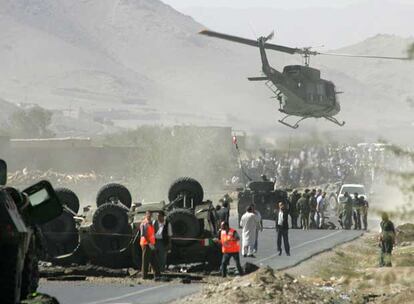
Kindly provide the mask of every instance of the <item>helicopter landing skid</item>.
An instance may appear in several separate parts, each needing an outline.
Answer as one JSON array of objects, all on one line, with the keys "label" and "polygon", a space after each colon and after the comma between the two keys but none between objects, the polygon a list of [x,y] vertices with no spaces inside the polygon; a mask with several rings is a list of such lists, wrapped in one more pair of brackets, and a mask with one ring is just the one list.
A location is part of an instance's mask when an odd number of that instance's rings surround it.
[{"label": "helicopter landing skid", "polygon": [[296,122],[294,125],[292,125],[284,121],[287,119],[287,118],[293,116],[291,115],[287,115],[280,120],[277,121],[282,124],[291,128],[296,129],[299,127],[299,123],[304,120],[308,118],[311,118],[309,117],[303,117],[297,121]]},{"label": "helicopter landing skid", "polygon": [[324,116],[324,118],[331,122],[340,126],[344,126],[345,125],[345,121],[340,122],[335,118],[331,116]]}]

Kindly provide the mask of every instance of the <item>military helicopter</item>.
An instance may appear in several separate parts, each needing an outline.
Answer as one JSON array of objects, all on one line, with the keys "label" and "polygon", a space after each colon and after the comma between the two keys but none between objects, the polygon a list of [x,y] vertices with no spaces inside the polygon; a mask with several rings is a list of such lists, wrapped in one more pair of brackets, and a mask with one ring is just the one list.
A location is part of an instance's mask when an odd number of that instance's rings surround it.
[{"label": "military helicopter", "polygon": [[[265,81],[265,85],[276,95],[271,98],[276,98],[279,104],[279,111],[286,114],[279,122],[294,129],[298,128],[301,121],[310,118],[324,118],[331,122],[340,126],[345,125],[344,121],[340,122],[334,116],[340,112],[340,105],[337,95],[344,92],[336,91],[334,83],[330,81],[321,78],[320,70],[313,68],[309,66],[311,56],[321,55],[364,58],[391,59],[398,60],[408,60],[410,58],[398,57],[341,54],[329,53],[322,53],[312,50],[312,47],[296,48],[273,44],[266,42],[274,37],[274,32],[265,37],[260,37],[256,40],[253,40],[207,30],[202,30],[199,34],[231,41],[256,47],[259,47],[262,64],[262,70],[264,75],[259,77],[248,77],[248,81]],[[267,58],[266,49],[273,50],[290,54],[298,54],[302,56],[304,65],[293,65],[285,66],[282,73],[271,67]],[[293,116],[300,118],[293,124],[287,122],[286,120]]]}]

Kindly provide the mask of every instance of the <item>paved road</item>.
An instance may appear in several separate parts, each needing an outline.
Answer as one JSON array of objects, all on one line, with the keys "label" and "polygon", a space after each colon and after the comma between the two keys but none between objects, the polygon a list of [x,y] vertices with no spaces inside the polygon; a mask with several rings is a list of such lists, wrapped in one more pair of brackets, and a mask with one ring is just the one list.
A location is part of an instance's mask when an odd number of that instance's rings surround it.
[{"label": "paved road", "polygon": [[[167,303],[196,292],[202,288],[201,284],[178,285],[176,284],[153,284],[129,286],[103,283],[95,284],[87,282],[42,282],[40,285],[40,292],[44,292],[54,296],[63,304],[81,304],[136,303],[144,304]],[[297,230],[290,230],[289,233],[291,248],[291,256],[289,257],[284,254],[278,257],[276,250],[276,233],[274,229],[274,223],[265,221],[265,227],[268,227],[259,235],[259,248],[256,258],[248,258],[242,259],[243,262],[248,261],[260,265],[268,265],[276,269],[282,269],[296,264],[318,253],[355,238],[361,235],[362,231],[326,230],[311,230],[307,231]]]}]

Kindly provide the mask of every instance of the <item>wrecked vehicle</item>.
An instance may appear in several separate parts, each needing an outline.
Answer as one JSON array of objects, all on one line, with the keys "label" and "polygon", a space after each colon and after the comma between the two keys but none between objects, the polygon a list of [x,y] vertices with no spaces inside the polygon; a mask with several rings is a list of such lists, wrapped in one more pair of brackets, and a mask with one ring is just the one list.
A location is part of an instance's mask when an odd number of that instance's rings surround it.
[{"label": "wrecked vehicle", "polygon": [[[167,259],[167,265],[203,263],[206,270],[218,270],[221,260],[221,248],[213,240],[218,234],[218,221],[215,209],[211,201],[203,201],[204,195],[203,189],[199,182],[189,177],[184,177],[176,180],[171,186],[168,193],[169,204],[163,201],[154,203],[146,203],[142,205],[132,205],[131,194],[127,188],[119,184],[108,184],[99,190],[96,201],[97,208],[86,207],[80,216],[74,215],[76,208],[70,209],[74,212],[67,211],[60,219],[61,222],[66,221],[64,226],[58,221],[45,227],[43,232],[49,239],[54,235],[61,235],[55,238],[56,244],[52,245],[50,240],[48,247],[50,256],[48,260],[57,265],[83,264],[88,263],[113,268],[133,267],[137,269],[141,267],[141,248],[139,244],[140,224],[147,210],[153,211],[155,217],[157,212],[164,211],[172,229],[171,243],[172,247]],[[67,206],[74,205],[75,196],[71,195],[72,203],[66,203]]]},{"label": "wrecked vehicle", "polygon": [[20,192],[20,191],[14,188],[5,186],[7,181],[7,166],[5,162],[0,159],[0,270],[0,290],[2,303],[19,303],[37,290],[39,280],[38,261],[39,254],[42,249],[38,226],[46,223],[59,216],[62,212],[62,206],[51,184],[47,181],[41,181]]},{"label": "wrecked vehicle", "polygon": [[[221,261],[221,248],[212,240],[218,236],[218,220],[215,209],[211,201],[203,201],[204,194],[202,186],[194,179],[187,177],[177,179],[171,186],[168,195],[169,203],[165,204],[164,202],[152,204],[145,204],[135,210],[132,225],[134,231],[139,231],[139,226],[146,211],[149,210],[155,213],[162,210],[166,213],[166,219],[172,226],[171,250],[167,258],[167,265],[202,263],[207,271],[215,270],[219,269]],[[141,249],[139,248],[138,241],[134,241],[135,251],[134,259],[136,267],[140,260],[140,256]]]},{"label": "wrecked vehicle", "polygon": [[287,191],[283,190],[275,190],[273,181],[250,181],[246,186],[246,188],[238,193],[238,222],[240,222],[242,216],[246,211],[247,207],[252,204],[255,204],[256,208],[260,213],[263,220],[274,220],[274,211],[278,202],[288,203],[288,195]]}]

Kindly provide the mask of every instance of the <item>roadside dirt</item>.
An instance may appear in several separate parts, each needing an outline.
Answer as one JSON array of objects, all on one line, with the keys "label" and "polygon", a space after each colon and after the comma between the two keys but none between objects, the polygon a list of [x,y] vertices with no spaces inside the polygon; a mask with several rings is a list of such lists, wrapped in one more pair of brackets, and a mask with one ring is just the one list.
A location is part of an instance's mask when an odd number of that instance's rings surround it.
[{"label": "roadside dirt", "polygon": [[371,233],[364,236],[354,241],[337,247],[330,251],[326,252],[283,272],[275,272],[269,268],[262,268],[247,276],[212,282],[206,285],[201,293],[180,300],[174,303],[195,303],[199,304],[220,303],[287,303],[330,303],[334,304],[349,303],[359,303],[404,304],[414,303],[414,243],[413,232],[414,225],[410,224],[399,226],[398,236],[400,240],[393,253],[393,267],[378,268],[379,249],[376,235]]}]

